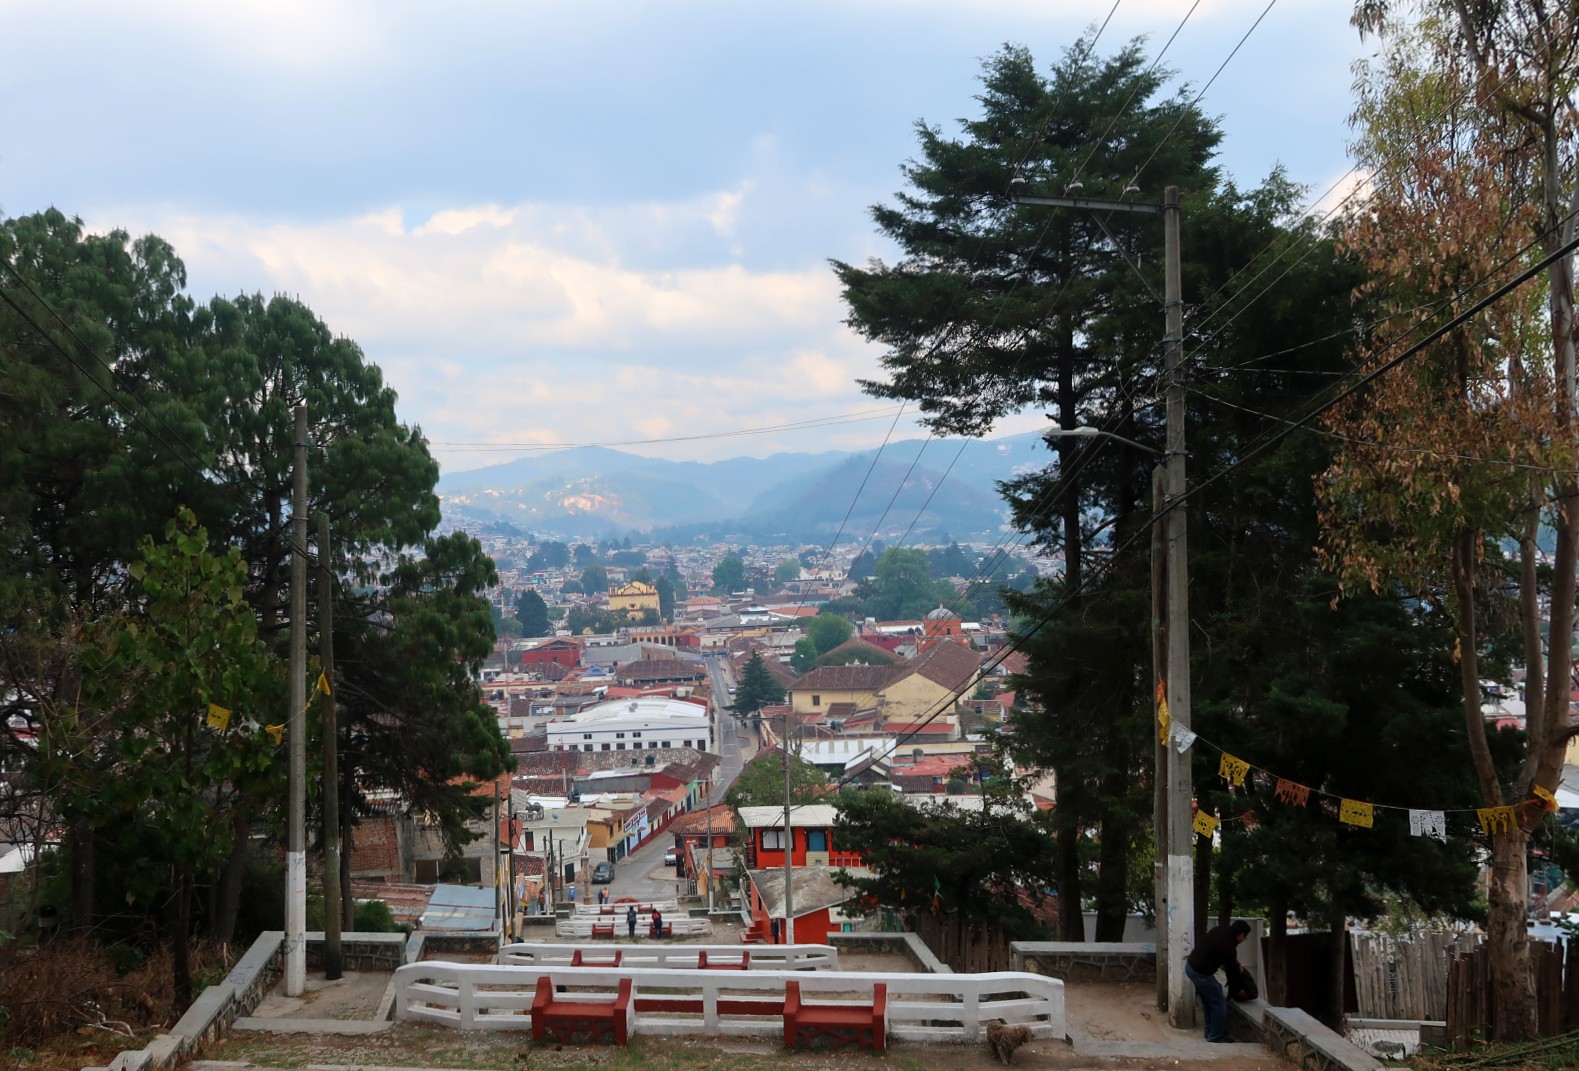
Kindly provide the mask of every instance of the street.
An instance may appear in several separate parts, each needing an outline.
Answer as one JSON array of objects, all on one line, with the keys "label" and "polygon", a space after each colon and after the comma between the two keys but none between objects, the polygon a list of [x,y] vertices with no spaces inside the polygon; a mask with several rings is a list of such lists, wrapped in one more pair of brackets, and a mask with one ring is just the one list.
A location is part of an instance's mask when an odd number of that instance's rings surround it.
[{"label": "street", "polygon": [[[673,836],[666,831],[652,836],[632,854],[616,864],[614,879],[608,886],[591,886],[591,896],[596,897],[598,890],[607,889],[610,900],[628,896],[643,900],[671,900],[689,888],[689,882],[675,878],[676,867],[663,864],[664,853],[674,846]],[[719,805],[741,770],[745,757],[752,752],[749,743],[743,748],[739,739],[745,735],[728,709],[729,699],[722,656],[710,655],[707,659],[712,686],[715,714],[715,733],[720,764],[708,797],[710,805]]]}]

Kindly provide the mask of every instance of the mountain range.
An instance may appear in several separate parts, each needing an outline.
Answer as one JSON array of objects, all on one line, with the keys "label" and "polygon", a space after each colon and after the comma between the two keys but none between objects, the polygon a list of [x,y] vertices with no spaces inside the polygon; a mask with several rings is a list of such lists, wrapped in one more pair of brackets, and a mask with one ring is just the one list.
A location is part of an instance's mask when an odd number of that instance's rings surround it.
[{"label": "mountain range", "polygon": [[995,484],[1048,462],[1051,457],[1039,433],[1032,432],[995,439],[916,439],[892,442],[879,451],[774,454],[764,458],[738,457],[710,463],[665,461],[601,447],[582,447],[525,457],[485,468],[443,474],[437,488],[447,520],[507,524],[532,532],[562,537],[619,535],[634,532],[670,539],[729,535],[766,543],[824,541],[843,523],[846,530],[893,538],[912,528],[911,537],[947,535],[960,539],[997,532],[1006,519],[1006,509]]}]

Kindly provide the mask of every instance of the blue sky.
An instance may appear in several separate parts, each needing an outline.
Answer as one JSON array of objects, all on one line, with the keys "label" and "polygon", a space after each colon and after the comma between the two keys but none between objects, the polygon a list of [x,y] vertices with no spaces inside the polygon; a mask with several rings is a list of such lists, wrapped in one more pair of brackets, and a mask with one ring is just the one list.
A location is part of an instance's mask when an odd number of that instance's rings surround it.
[{"label": "blue sky", "polygon": [[[0,0],[0,213],[17,216],[52,204],[96,227],[157,232],[173,242],[188,265],[192,293],[285,292],[299,296],[336,331],[358,340],[400,394],[402,418],[422,425],[446,470],[481,467],[519,454],[512,445],[687,437],[859,414],[860,419],[802,429],[632,448],[677,459],[873,446],[887,433],[894,407],[859,394],[854,380],[876,373],[878,353],[849,332],[827,262],[892,254],[873,231],[867,209],[898,191],[917,119],[946,127],[973,113],[980,62],[1007,41],[1027,46],[1044,66],[1108,13],[1112,0],[852,0],[821,2],[416,3],[397,0],[143,0],[123,2]],[[1242,184],[1253,184],[1280,162],[1317,197],[1344,175],[1351,65],[1364,51],[1341,0],[1279,0],[1202,101],[1227,132],[1220,162]],[[1200,0],[1162,62],[1196,87],[1206,81],[1266,6],[1265,0]],[[1105,53],[1142,34],[1155,54],[1191,9],[1191,0],[1121,0],[1098,48]],[[1005,423],[1005,433],[1039,425],[1037,413]]]}]

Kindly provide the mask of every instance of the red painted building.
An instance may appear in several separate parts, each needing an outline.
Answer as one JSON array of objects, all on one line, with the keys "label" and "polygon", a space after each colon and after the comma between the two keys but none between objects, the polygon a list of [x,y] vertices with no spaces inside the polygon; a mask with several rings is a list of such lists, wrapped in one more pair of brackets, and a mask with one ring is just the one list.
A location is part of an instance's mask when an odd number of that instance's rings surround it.
[{"label": "red painted building", "polygon": [[582,648],[580,642],[574,639],[558,637],[543,642],[520,652],[520,666],[524,669],[551,664],[555,664],[568,670],[576,667],[580,662]]},{"label": "red painted building", "polygon": [[826,944],[829,933],[838,932],[843,922],[837,916],[840,907],[853,893],[832,880],[836,870],[864,867],[860,854],[838,851],[834,843],[836,808],[825,803],[791,807],[789,837],[785,836],[784,808],[770,806],[741,808],[739,814],[746,828],[746,867],[750,881],[749,904],[752,920],[748,937],[760,941],[788,942],[788,927],[785,923],[785,854],[789,855],[792,887],[789,906],[794,919],[794,944]]}]

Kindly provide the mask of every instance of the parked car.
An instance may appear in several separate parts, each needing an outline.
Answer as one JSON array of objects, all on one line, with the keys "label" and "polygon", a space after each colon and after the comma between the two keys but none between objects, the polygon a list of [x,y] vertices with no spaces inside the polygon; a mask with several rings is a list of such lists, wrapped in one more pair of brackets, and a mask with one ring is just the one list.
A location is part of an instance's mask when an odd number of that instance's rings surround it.
[{"label": "parked car", "polygon": [[677,864],[677,851],[672,848],[667,850],[664,855],[663,862],[665,866],[673,866]]},{"label": "parked car", "polygon": [[614,876],[614,865],[609,862],[600,862],[593,867],[591,879],[594,884],[607,884],[611,882]]}]

